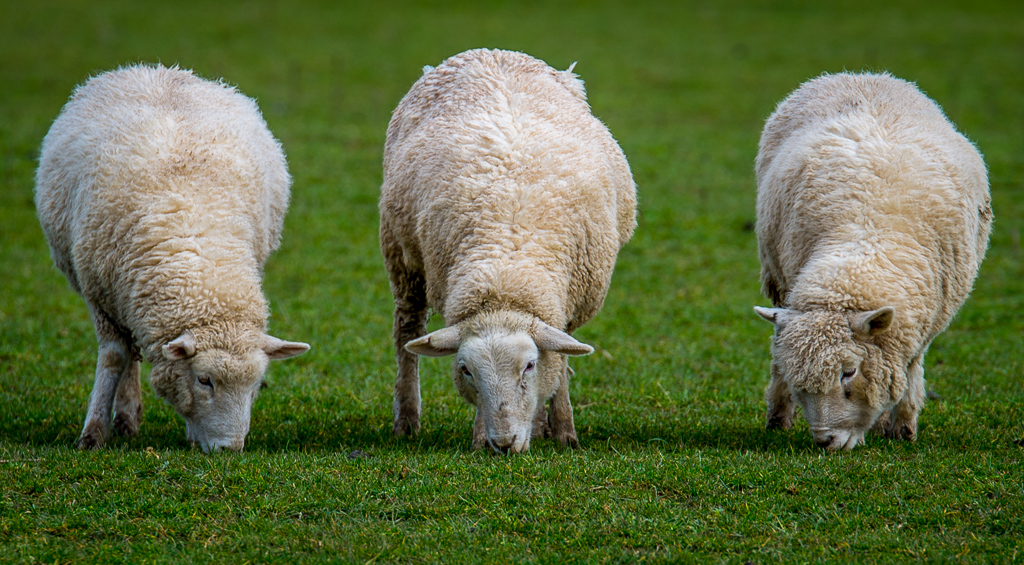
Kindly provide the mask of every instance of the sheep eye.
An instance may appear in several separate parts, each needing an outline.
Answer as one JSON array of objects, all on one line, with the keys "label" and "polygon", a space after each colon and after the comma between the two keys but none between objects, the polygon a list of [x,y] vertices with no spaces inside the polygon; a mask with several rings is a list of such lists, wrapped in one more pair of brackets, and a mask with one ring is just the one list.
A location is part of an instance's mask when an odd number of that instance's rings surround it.
[{"label": "sheep eye", "polygon": [[535,368],[536,362],[531,360],[527,364],[524,370],[524,374],[526,372],[532,371]]},{"label": "sheep eye", "polygon": [[201,375],[197,377],[198,382],[203,385],[206,386],[212,387],[212,383],[210,378],[209,377],[204,375]]},{"label": "sheep eye", "polygon": [[473,376],[472,374],[465,365],[460,365],[460,370],[464,377],[468,379],[472,380]]},{"label": "sheep eye", "polygon": [[856,368],[852,369],[848,369],[842,371],[841,381],[845,382],[851,378],[856,374],[857,370]]}]

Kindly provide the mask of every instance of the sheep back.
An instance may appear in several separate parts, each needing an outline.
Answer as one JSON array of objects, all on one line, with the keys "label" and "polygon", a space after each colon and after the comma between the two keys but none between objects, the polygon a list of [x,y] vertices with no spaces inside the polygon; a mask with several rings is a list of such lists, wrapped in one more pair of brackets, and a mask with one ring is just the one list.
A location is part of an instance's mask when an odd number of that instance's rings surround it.
[{"label": "sheep back", "polygon": [[630,238],[635,227],[635,187],[626,159],[605,126],[591,114],[582,83],[569,71],[560,72],[527,55],[506,51],[472,50],[453,57],[422,75],[397,107],[388,128],[381,202],[381,242],[386,262],[401,264],[401,271],[424,275],[428,304],[443,315],[449,327],[481,310],[507,308],[527,312],[554,326],[572,330],[584,324],[600,309],[608,288],[618,250]]},{"label": "sheep back", "polygon": [[139,64],[96,76],[76,90],[44,139],[37,177],[36,206],[54,260],[74,289],[131,333],[150,358],[159,354],[159,346],[191,327],[213,324],[265,328],[268,310],[259,285],[265,260],[278,246],[289,197],[290,179],[282,149],[270,133],[255,103],[229,86],[197,78],[191,71]]},{"label": "sheep back", "polygon": [[887,305],[895,306],[904,343],[920,349],[945,328],[970,291],[986,249],[992,216],[985,164],[975,146],[955,130],[938,106],[910,83],[885,74],[842,74],[821,76],[806,83],[781,102],[765,126],[756,165],[758,184],[757,221],[763,293],[776,305],[803,311],[817,308],[867,311]]}]

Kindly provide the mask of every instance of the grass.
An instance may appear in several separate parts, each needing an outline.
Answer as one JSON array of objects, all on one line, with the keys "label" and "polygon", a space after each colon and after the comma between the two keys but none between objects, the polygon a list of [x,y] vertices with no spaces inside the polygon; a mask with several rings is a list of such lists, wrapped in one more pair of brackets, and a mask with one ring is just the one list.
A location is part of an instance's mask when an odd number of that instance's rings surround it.
[{"label": "grass", "polygon": [[[13,562],[489,562],[696,561],[763,562],[1024,561],[1024,479],[1021,470],[1024,409],[1024,263],[1021,252],[1024,163],[1024,16],[1016,2],[779,2],[755,7],[742,2],[384,2],[369,3],[39,1],[0,8],[0,312],[0,549]],[[605,309],[576,335],[600,351],[574,362],[573,398],[582,448],[572,452],[539,440],[526,455],[508,458],[469,450],[472,413],[453,390],[446,360],[424,360],[424,423],[418,439],[399,441],[390,436],[391,300],[375,237],[383,139],[390,112],[426,64],[480,45],[526,51],[561,69],[577,60],[595,113],[609,126],[628,155],[640,192],[640,227],[622,254]],[[288,154],[295,187],[283,245],[267,266],[265,283],[275,336],[311,342],[310,354],[274,365],[257,404],[245,453],[211,458],[186,445],[183,422],[146,387],[142,434],[90,454],[70,449],[82,424],[95,363],[95,341],[85,307],[51,264],[31,200],[39,142],[72,89],[90,75],[131,61],[160,61],[231,81],[257,100]],[[762,123],[777,102],[808,77],[843,70],[887,70],[918,83],[980,147],[989,167],[996,223],[976,290],[948,331],[935,340],[925,364],[929,388],[942,397],[926,405],[915,445],[876,438],[850,454],[828,455],[814,447],[804,422],[788,433],[763,431],[763,388],[767,384],[769,327],[751,312],[759,297],[752,164]]]}]

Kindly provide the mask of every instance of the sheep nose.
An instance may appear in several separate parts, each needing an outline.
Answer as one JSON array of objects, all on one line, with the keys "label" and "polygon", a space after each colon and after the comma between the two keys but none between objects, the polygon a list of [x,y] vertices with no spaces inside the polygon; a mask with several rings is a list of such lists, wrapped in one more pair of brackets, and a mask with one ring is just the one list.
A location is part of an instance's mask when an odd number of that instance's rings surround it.
[{"label": "sheep nose", "polygon": [[498,441],[492,440],[488,440],[492,448],[497,452],[504,455],[508,454],[512,448],[515,442],[515,435],[511,439],[506,442],[499,440]]},{"label": "sheep nose", "polygon": [[835,436],[830,434],[826,439],[816,439],[815,442],[818,447],[823,448],[827,448],[833,443]]},{"label": "sheep nose", "polygon": [[238,452],[242,451],[244,444],[244,440],[233,440],[223,443],[212,443],[210,451],[213,452],[218,452],[227,451]]}]

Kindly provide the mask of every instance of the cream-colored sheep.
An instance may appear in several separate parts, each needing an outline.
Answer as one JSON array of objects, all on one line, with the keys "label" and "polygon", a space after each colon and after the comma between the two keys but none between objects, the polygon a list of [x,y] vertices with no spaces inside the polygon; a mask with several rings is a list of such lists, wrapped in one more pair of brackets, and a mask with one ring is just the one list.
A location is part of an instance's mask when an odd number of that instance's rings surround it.
[{"label": "cream-colored sheep", "polygon": [[250,410],[269,360],[291,357],[309,349],[307,344],[286,342],[265,334],[269,308],[261,291],[262,268],[268,255],[277,248],[288,202],[290,181],[281,147],[272,136],[253,101],[225,85],[203,80],[182,69],[136,65],[101,74],[78,88],[44,139],[37,177],[36,206],[56,264],[89,306],[99,343],[96,377],[85,425],[77,444],[80,449],[98,448],[108,438],[116,395],[115,429],[124,436],[137,434],[141,417],[140,362],[142,354],[152,364],[151,383],[157,394],[168,401],[186,420],[188,437],[206,450],[241,449],[249,427]]},{"label": "cream-colored sheep", "polygon": [[938,106],[911,84],[886,74],[835,74],[806,82],[780,104],[765,126],[756,165],[758,184],[758,233],[763,291],[776,308],[754,308],[775,326],[771,380],[766,393],[768,428],[790,428],[793,422],[794,399],[801,405],[817,445],[830,450],[850,449],[863,442],[865,432],[873,426],[888,437],[916,439],[917,418],[925,397],[922,361],[930,343],[946,327],[969,294],[986,249],[992,216],[985,164],[976,148],[953,128]]},{"label": "cream-colored sheep", "polygon": [[[525,54],[497,50],[469,50],[425,72],[395,110],[388,129],[381,200],[381,245],[395,299],[394,334],[398,367],[394,403],[394,432],[399,436],[420,430],[420,399],[417,354],[435,356],[454,355],[453,376],[460,394],[477,408],[472,444],[504,452],[528,450],[530,438],[548,434],[567,445],[576,446],[565,355],[583,355],[593,350],[568,335],[591,319],[603,304],[619,249],[629,240],[635,227],[635,187],[626,159],[607,129],[590,112],[582,82],[570,71],[560,72]],[[442,315],[447,327],[424,336],[430,307]],[[545,414],[545,402],[550,399],[550,413]]]}]

